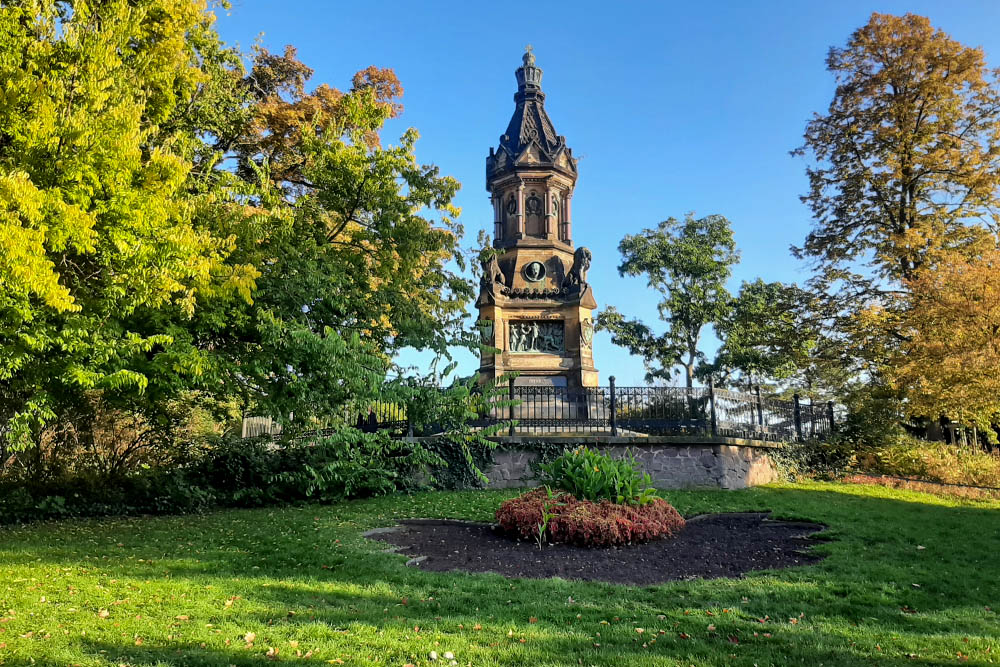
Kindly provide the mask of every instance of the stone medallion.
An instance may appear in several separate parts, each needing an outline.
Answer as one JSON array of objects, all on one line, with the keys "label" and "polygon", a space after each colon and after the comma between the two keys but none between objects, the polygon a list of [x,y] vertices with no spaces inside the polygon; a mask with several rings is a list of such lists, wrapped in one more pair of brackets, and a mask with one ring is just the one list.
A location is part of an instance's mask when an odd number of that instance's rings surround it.
[{"label": "stone medallion", "polygon": [[524,265],[522,272],[526,280],[530,282],[538,282],[544,279],[546,274],[545,265],[538,261],[533,261]]}]

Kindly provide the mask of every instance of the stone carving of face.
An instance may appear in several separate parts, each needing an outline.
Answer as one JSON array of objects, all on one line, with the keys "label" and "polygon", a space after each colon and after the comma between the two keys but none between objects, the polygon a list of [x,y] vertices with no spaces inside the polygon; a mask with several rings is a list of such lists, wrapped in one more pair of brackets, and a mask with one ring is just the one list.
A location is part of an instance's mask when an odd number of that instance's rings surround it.
[{"label": "stone carving of face", "polygon": [[526,279],[532,282],[537,282],[543,279],[545,275],[545,267],[541,262],[533,261],[524,266],[524,274]]}]

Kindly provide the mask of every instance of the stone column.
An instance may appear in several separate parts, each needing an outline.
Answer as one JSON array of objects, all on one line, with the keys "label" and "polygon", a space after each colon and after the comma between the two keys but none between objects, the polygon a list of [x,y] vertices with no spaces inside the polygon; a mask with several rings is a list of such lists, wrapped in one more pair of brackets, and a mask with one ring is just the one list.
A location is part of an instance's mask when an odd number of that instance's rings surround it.
[{"label": "stone column", "polygon": [[563,203],[564,209],[562,227],[562,234],[563,240],[567,243],[571,243],[572,222],[571,217],[571,207],[572,191],[567,191],[563,198]]},{"label": "stone column", "polygon": [[557,207],[557,190],[547,189],[547,211],[545,219],[545,239],[550,240],[558,238],[559,234],[558,223],[559,217]]},{"label": "stone column", "polygon": [[503,239],[503,234],[504,234],[501,210],[502,208],[502,202],[497,194],[493,193],[491,197],[491,202],[493,206],[494,216],[494,240],[499,241]]},{"label": "stone column", "polygon": [[515,216],[516,224],[516,234],[515,238],[519,239],[524,238],[525,232],[524,203],[524,186],[523,181],[519,181],[517,189],[517,211]]}]

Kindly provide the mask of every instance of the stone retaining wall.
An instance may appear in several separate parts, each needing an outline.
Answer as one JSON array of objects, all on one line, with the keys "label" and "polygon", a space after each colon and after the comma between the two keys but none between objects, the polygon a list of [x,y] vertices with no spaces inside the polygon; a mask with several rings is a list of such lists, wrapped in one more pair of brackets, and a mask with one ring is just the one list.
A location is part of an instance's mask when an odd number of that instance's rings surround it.
[{"label": "stone retaining wall", "polygon": [[494,452],[494,463],[486,473],[490,481],[489,488],[509,488],[530,487],[538,484],[532,465],[538,458],[538,454],[527,448],[518,448],[519,444],[542,441],[553,443],[566,443],[567,448],[583,444],[617,458],[629,450],[633,452],[643,471],[648,472],[657,488],[669,489],[688,488],[709,488],[738,489],[776,481],[779,476],[769,453],[782,445],[729,438],[609,438],[592,438],[517,437],[499,439],[503,445]]}]

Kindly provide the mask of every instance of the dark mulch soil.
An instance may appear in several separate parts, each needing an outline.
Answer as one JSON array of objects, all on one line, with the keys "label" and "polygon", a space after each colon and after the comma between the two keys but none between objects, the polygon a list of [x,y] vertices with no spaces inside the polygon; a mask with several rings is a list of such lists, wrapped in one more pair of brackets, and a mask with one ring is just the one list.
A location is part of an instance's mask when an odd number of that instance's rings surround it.
[{"label": "dark mulch soil", "polygon": [[808,537],[824,529],[821,524],[770,520],[767,513],[733,513],[697,516],[687,520],[687,526],[673,537],[644,544],[620,547],[588,548],[557,544],[539,549],[535,542],[517,541],[500,532],[492,525],[458,521],[417,519],[403,521],[396,528],[373,531],[369,536],[396,546],[399,553],[411,556],[411,564],[430,571],[495,572],[509,577],[538,578],[556,577],[639,585],[651,585],[667,581],[697,578],[738,577],[748,571],[789,567],[814,563],[821,559],[804,551],[815,542]]}]

